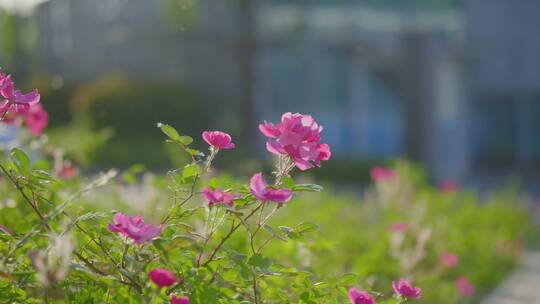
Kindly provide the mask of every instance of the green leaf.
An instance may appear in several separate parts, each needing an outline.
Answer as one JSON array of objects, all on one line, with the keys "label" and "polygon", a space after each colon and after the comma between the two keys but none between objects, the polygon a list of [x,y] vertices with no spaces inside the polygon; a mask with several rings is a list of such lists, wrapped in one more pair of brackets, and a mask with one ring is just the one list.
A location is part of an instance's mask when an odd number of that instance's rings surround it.
[{"label": "green leaf", "polygon": [[41,170],[33,170],[32,172],[32,176],[37,179],[38,179],[41,184],[48,184],[56,181],[54,177],[48,172]]},{"label": "green leaf", "polygon": [[287,233],[287,234],[294,230],[293,228],[285,226],[279,226],[278,228],[285,233]]},{"label": "green leaf", "polygon": [[180,136],[178,139],[178,141],[182,143],[182,144],[186,146],[192,143],[193,142],[193,138],[189,136]]},{"label": "green leaf", "polygon": [[302,192],[321,192],[323,189],[323,187],[319,185],[315,184],[300,184],[296,185],[292,188],[295,191]]},{"label": "green leaf", "polygon": [[159,123],[158,122],[157,127],[161,129],[161,131],[171,139],[175,141],[180,141],[181,143],[181,137],[177,130],[173,127],[167,124]]},{"label": "green leaf", "polygon": [[172,213],[172,216],[177,219],[186,218],[184,217],[189,217],[196,213],[199,210],[204,208],[202,207],[197,207],[195,208],[178,210],[174,210]]},{"label": "green leaf", "polygon": [[252,266],[257,267],[263,270],[267,270],[272,264],[273,263],[272,260],[266,257],[265,257],[261,254],[256,254],[252,256],[251,256],[248,261],[248,264]]},{"label": "green leaf", "polygon": [[311,233],[316,231],[320,229],[319,225],[312,223],[306,222],[302,222],[304,223],[301,223],[295,227],[295,231],[300,234],[304,234]]},{"label": "green leaf", "polygon": [[274,237],[279,239],[283,241],[286,241],[286,239],[280,234],[276,232],[274,228],[268,225],[264,225],[263,228],[267,231]]},{"label": "green leaf", "polygon": [[295,231],[295,229],[290,227],[284,226],[279,226],[278,228],[288,237],[292,239],[297,239],[301,236]]},{"label": "green leaf", "polygon": [[229,255],[231,259],[232,260],[238,264],[244,263],[245,260],[247,256],[248,255],[232,250],[231,251],[229,254]]},{"label": "green leaf", "polygon": [[195,164],[189,164],[185,166],[182,172],[182,177],[185,182],[188,181],[193,180],[191,179],[198,175],[198,166]]},{"label": "green leaf", "polygon": [[204,155],[201,151],[194,149],[188,148],[187,147],[186,152],[193,156],[199,155],[203,157]]},{"label": "green leaf", "polygon": [[173,248],[185,248],[195,246],[195,247],[199,247],[199,246],[196,239],[192,236],[188,234],[178,234],[173,236],[171,241],[170,242],[169,246],[169,250]]},{"label": "green leaf", "polygon": [[31,166],[30,161],[27,155],[21,150],[17,148],[15,148],[10,151],[10,157],[13,163],[20,172],[21,173],[29,173],[30,171]]},{"label": "green leaf", "polygon": [[168,175],[169,175],[174,183],[178,186],[184,185],[190,183],[192,183],[198,175],[199,173],[199,168],[197,164],[192,163],[185,166],[184,168],[175,170],[173,171],[169,171]]},{"label": "green leaf", "polygon": [[103,218],[107,217],[106,216],[103,212],[88,212],[77,217],[75,221],[78,222],[88,221]]},{"label": "green leaf", "polygon": [[294,179],[288,176],[287,176],[283,178],[283,185],[285,188],[294,189],[295,185],[295,183]]},{"label": "green leaf", "polygon": [[358,279],[358,275],[357,275],[353,273],[345,273],[339,280],[339,284],[346,286],[354,285],[357,283]]},{"label": "green leaf", "polygon": [[163,238],[155,238],[152,242],[153,245],[159,250],[166,255],[167,253],[166,245],[170,243],[170,241]]}]

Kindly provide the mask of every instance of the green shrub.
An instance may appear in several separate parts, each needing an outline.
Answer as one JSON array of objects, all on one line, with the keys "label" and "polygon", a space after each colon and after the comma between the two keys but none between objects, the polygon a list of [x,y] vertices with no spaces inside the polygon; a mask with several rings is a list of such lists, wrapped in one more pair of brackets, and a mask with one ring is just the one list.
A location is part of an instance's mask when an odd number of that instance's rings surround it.
[{"label": "green shrub", "polygon": [[216,122],[208,121],[204,106],[192,89],[175,84],[130,82],[118,76],[107,76],[93,83],[79,87],[74,93],[71,103],[72,109],[77,119],[88,121],[92,130],[100,130],[107,127],[113,129],[114,135],[107,144],[106,148],[100,151],[96,157],[97,166],[117,166],[126,167],[134,163],[140,163],[153,168],[164,168],[171,165],[170,154],[161,139],[160,133],[155,127],[156,121],[170,122],[174,120],[176,125],[190,134],[200,134],[200,125],[215,126]]},{"label": "green shrub", "polygon": [[[481,200],[475,193],[464,191],[443,193],[426,182],[423,171],[406,163],[398,163],[399,179],[387,185],[376,185],[359,198],[358,194],[336,195],[326,191],[321,195],[307,195],[294,201],[277,219],[278,225],[300,218],[320,224],[320,230],[311,240],[305,243],[310,262],[305,269],[317,273],[331,273],[337,277],[352,271],[367,281],[365,288],[391,293],[389,282],[395,277],[405,276],[415,278],[415,283],[422,287],[422,303],[469,303],[464,299],[460,298],[455,286],[455,280],[459,277],[466,277],[476,286],[478,299],[505,278],[514,266],[517,256],[525,243],[525,239],[532,226],[526,210],[520,206],[517,193],[501,191],[493,193],[487,200]],[[392,251],[392,241],[396,236],[388,229],[393,223],[406,222],[409,226],[401,248],[403,252],[413,251],[416,244],[415,238],[423,231],[429,231],[430,235],[425,247],[425,255],[409,270]],[[285,265],[301,264],[306,258],[297,247],[289,247],[285,253],[278,243],[271,249],[281,253]],[[451,252],[459,256],[459,265],[452,269],[440,268],[439,255],[443,252]]]}]

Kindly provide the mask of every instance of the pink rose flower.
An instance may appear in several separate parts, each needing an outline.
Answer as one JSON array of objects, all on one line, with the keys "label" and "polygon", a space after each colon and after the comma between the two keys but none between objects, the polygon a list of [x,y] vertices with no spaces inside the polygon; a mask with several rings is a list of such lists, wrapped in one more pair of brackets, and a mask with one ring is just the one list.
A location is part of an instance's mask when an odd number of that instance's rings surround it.
[{"label": "pink rose flower", "polygon": [[348,295],[350,300],[352,304],[376,304],[375,300],[374,300],[368,292],[364,291],[360,291],[355,288],[350,288],[348,292]]},{"label": "pink rose flower", "polygon": [[30,130],[33,136],[38,136],[42,134],[43,130],[48,124],[48,114],[40,103],[35,105],[30,107],[28,111],[24,115],[24,121]]},{"label": "pink rose flower", "polygon": [[408,223],[404,222],[398,222],[390,225],[388,228],[391,232],[396,233],[405,233],[409,227]]},{"label": "pink rose flower", "polygon": [[7,86],[7,82],[10,77],[6,74],[1,71],[1,67],[0,70],[0,90],[2,90]]},{"label": "pink rose flower", "polygon": [[186,296],[178,297],[174,294],[172,294],[170,304],[189,304],[189,298]]},{"label": "pink rose flower", "polygon": [[448,252],[443,252],[439,257],[439,259],[442,265],[446,266],[448,268],[453,268],[457,266],[459,262],[459,260],[458,256],[452,253]]},{"label": "pink rose flower", "polygon": [[120,213],[116,213],[113,218],[113,223],[108,225],[108,229],[112,232],[121,234],[132,239],[137,244],[141,244],[150,241],[159,235],[163,229],[163,224],[158,227],[149,224],[145,224],[143,218],[139,216],[131,217],[127,215]]},{"label": "pink rose flower", "polygon": [[379,167],[373,167],[371,170],[371,176],[372,180],[376,183],[382,182],[386,182],[391,181],[395,179],[396,175],[395,171],[392,169],[385,168]]},{"label": "pink rose flower", "polygon": [[220,189],[216,189],[206,188],[202,190],[203,197],[208,201],[208,205],[211,207],[219,203],[222,203],[231,207],[232,207],[234,203],[233,202],[234,199],[239,197],[239,195],[235,195],[228,193],[224,192]]},{"label": "pink rose flower", "polygon": [[396,283],[397,282],[392,282],[392,286],[396,294],[406,298],[419,299],[421,295],[421,289],[419,288],[414,288],[406,279],[402,278]]},{"label": "pink rose flower", "polygon": [[202,135],[203,139],[211,146],[212,146],[217,149],[233,149],[235,146],[230,135],[226,133],[219,131],[205,131]]},{"label": "pink rose flower", "polygon": [[25,124],[29,129],[31,134],[35,136],[39,136],[42,134],[43,130],[48,124],[48,114],[42,106],[41,104],[36,104],[31,106],[25,111],[20,110],[7,113],[3,113],[2,116],[4,117],[3,122],[9,124],[14,124],[19,125]]},{"label": "pink rose flower", "polygon": [[20,91],[16,89],[10,75],[5,74],[0,71],[0,115],[3,116],[10,110],[16,113],[29,111],[30,106],[36,105],[40,101],[40,96],[37,90],[34,90],[26,94],[21,93]]},{"label": "pink rose flower", "polygon": [[473,298],[476,292],[475,286],[465,277],[461,277],[456,280],[455,285],[460,295],[465,298]]},{"label": "pink rose flower", "polygon": [[[41,135],[42,131],[48,124],[48,114],[39,103],[40,97],[36,89],[27,94],[23,94],[15,88],[14,82],[12,81],[11,76],[4,73],[0,70],[0,115],[5,123],[15,123],[20,125],[24,122],[29,128],[31,133],[36,136]],[[9,111],[11,115],[7,115]]]},{"label": "pink rose flower", "polygon": [[321,167],[321,161],[326,161],[330,159],[331,155],[330,147],[326,144],[320,143],[323,127],[318,125],[312,116],[297,113],[293,114],[289,112],[282,115],[281,123],[275,125],[271,123],[265,122],[259,125],[259,129],[267,138],[266,146],[268,151],[277,155],[288,155],[299,170],[306,170],[314,166]]},{"label": "pink rose flower", "polygon": [[173,285],[177,280],[175,276],[169,271],[165,269],[161,268],[156,268],[151,271],[150,271],[148,275],[151,280],[158,286],[161,287],[168,287]]},{"label": "pink rose flower", "polygon": [[457,181],[453,180],[445,180],[447,181],[443,181],[439,186],[439,190],[443,193],[453,193],[459,190],[459,184]]},{"label": "pink rose flower", "polygon": [[258,199],[262,201],[272,201],[280,204],[288,202],[292,197],[292,191],[288,189],[273,189],[267,185],[263,178],[262,173],[257,173],[252,177],[250,181],[250,185],[251,193]]}]

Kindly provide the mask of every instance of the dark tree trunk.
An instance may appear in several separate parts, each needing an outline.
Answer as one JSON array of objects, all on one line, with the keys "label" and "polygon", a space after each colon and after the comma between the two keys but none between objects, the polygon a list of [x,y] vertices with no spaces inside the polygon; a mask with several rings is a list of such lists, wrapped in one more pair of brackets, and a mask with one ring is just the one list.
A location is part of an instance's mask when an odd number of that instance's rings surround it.
[{"label": "dark tree trunk", "polygon": [[253,91],[254,85],[254,64],[256,48],[255,27],[255,0],[239,0],[239,32],[238,56],[240,91],[240,99],[238,103],[238,112],[241,116],[242,126],[241,124],[242,140],[247,143],[246,148],[254,147],[256,124],[254,113]]}]

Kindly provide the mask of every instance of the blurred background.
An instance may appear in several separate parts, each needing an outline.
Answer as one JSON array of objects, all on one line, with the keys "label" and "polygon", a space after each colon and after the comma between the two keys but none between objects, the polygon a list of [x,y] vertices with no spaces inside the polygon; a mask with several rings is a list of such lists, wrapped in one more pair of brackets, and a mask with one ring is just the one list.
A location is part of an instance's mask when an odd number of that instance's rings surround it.
[{"label": "blurred background", "polygon": [[332,146],[333,158],[320,170],[312,170],[316,178],[341,183],[364,181],[371,166],[403,157],[425,165],[434,183],[450,180],[480,189],[492,188],[512,180],[531,190],[538,181],[540,165],[540,36],[537,31],[540,27],[540,0],[274,0],[270,1],[238,0],[0,0],[0,67],[14,75],[15,81],[25,88],[38,87],[51,120],[47,131],[51,141],[59,141],[78,164],[89,168],[124,167],[139,163],[152,170],[162,170],[178,163],[178,152],[165,144],[156,123],[164,122],[197,139],[203,130],[220,129],[231,133],[239,145],[246,168],[229,167],[227,157],[240,157],[223,154],[222,166],[233,173],[258,165],[249,160],[267,155],[257,124],[263,120],[278,121],[282,113],[290,111],[312,114],[325,128],[323,140]]}]

